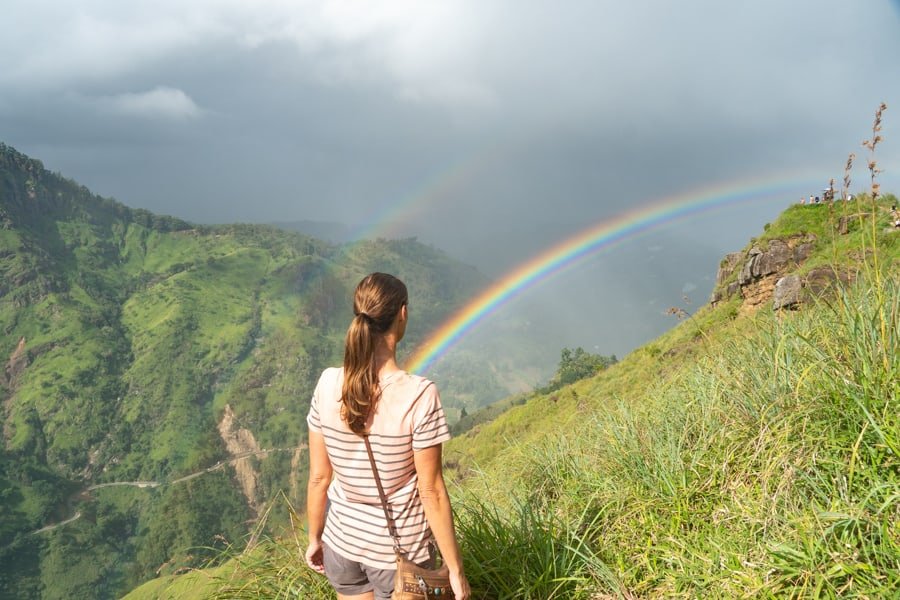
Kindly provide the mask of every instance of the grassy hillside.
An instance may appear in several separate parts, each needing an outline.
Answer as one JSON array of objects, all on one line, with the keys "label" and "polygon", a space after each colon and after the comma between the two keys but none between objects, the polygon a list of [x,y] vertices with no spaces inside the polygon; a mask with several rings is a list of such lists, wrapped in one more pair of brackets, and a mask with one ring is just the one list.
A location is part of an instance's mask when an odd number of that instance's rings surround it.
[{"label": "grassy hillside", "polygon": [[[900,238],[888,223],[889,196],[876,204],[863,197],[858,203],[791,207],[745,249],[772,247],[789,238],[815,241],[777,274],[807,274],[807,286],[797,309],[774,312],[770,301],[749,310],[746,305],[765,277],[688,316],[671,331],[594,376],[548,394],[532,393],[505,401],[501,415],[494,409],[468,419],[471,429],[448,443],[444,454],[456,481],[454,497],[466,568],[477,598],[586,598],[895,597],[900,580]],[[304,541],[300,538],[267,540],[241,553],[230,553],[206,587],[182,598],[332,598],[331,592],[299,560]],[[172,581],[158,581],[127,596],[132,599],[163,597]],[[815,268],[825,265],[836,275],[829,286],[821,286]],[[856,215],[843,235],[837,229],[843,212]]]},{"label": "grassy hillside", "polygon": [[[471,565],[491,563],[472,572],[489,597],[588,597],[597,591],[628,597],[889,597],[900,585],[900,296],[900,232],[889,230],[888,207],[897,200],[888,196],[875,207],[866,199],[851,205],[792,206],[747,247],[763,247],[777,239],[815,234],[815,249],[805,261],[788,269],[803,275],[824,264],[856,281],[807,298],[797,311],[772,312],[771,303],[745,313],[741,295],[735,295],[685,318],[676,328],[594,377],[550,395],[537,395],[448,443],[446,455],[463,481],[463,529]],[[542,555],[554,542],[558,557],[528,562],[535,569],[526,580],[507,585],[499,574],[515,572],[522,555],[492,560],[504,535]],[[867,215],[853,220],[846,235],[835,231],[841,212]]]},{"label": "grassy hillside", "polygon": [[[204,227],[126,207],[46,170],[41,163],[0,144],[0,399],[3,441],[0,456],[0,597],[112,598],[147,578],[204,563],[229,543],[243,540],[258,516],[281,490],[295,502],[303,502],[305,418],[316,377],[326,365],[339,364],[352,287],[368,272],[381,269],[401,276],[409,285],[414,311],[404,348],[408,351],[437,323],[484,284],[482,277],[473,269],[413,240],[377,240],[342,247],[266,226],[241,225]],[[483,382],[478,398],[463,386],[443,385],[448,406],[457,411],[510,393],[492,374],[508,366],[469,358],[468,382]],[[268,520],[273,530],[287,525],[285,514]]]},{"label": "grassy hillside", "polygon": [[[692,315],[684,311],[677,327],[633,352],[618,365],[563,390],[549,394],[535,394],[502,401],[498,404],[520,404],[497,419],[479,419],[479,412],[467,419],[470,429],[466,435],[450,442],[446,454],[465,471],[469,466],[480,465],[496,460],[501,448],[544,436],[552,431],[567,431],[581,420],[580,413],[604,408],[609,399],[634,396],[636,391],[649,382],[667,378],[675,370],[695,363],[698,357],[709,353],[716,342],[754,336],[772,315],[771,300],[755,310],[746,310],[740,294],[725,297],[716,306],[704,305]],[[873,244],[872,210],[868,199],[859,196],[857,202],[813,205],[795,205],[787,209],[744,248],[744,255],[753,248],[766,248],[771,241],[792,238],[813,239],[810,255],[799,264],[791,263],[784,273],[805,275],[826,265],[840,275],[839,279],[865,277],[873,267],[873,258],[878,259],[878,268],[886,273],[883,277],[890,280],[896,277],[900,252],[900,232],[889,229],[889,208],[898,201],[889,194],[878,202]],[[835,230],[843,214],[859,216],[851,219],[848,234],[841,235]],[[722,290],[738,276],[739,268],[718,286]],[[817,310],[817,304],[811,298],[802,309]],[[793,315],[793,310],[777,313],[785,319]],[[490,416],[495,410],[489,407],[482,411]]]}]

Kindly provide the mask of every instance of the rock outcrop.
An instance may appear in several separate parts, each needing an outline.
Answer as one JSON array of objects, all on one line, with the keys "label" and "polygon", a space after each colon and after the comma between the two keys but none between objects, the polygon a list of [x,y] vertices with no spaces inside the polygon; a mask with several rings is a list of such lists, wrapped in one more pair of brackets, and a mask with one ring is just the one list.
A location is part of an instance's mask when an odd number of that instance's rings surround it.
[{"label": "rock outcrop", "polygon": [[3,440],[7,441],[11,438],[13,433],[9,421],[10,405],[19,377],[29,365],[29,355],[26,349],[26,339],[21,337],[16,348],[10,356],[4,368],[0,373],[0,398],[2,405]]},{"label": "rock outcrop", "polygon": [[719,268],[717,274],[716,285],[719,286],[724,283],[735,269],[739,263],[744,259],[744,252],[734,252],[726,255]]},{"label": "rock outcrop", "polygon": [[773,310],[779,310],[785,308],[791,308],[797,306],[801,300],[801,294],[803,283],[802,279],[797,274],[790,274],[781,278],[776,282],[773,295]]},{"label": "rock outcrop", "polygon": [[851,282],[852,278],[849,273],[842,271],[838,271],[830,266],[822,266],[811,269],[806,275],[804,281],[804,285],[808,293],[812,295],[818,296],[828,291],[835,283],[839,282],[846,285]]},{"label": "rock outcrop", "polygon": [[739,275],[738,281],[741,286],[746,286],[759,279],[782,271],[790,264],[794,257],[793,250],[785,241],[776,239],[771,241],[765,251],[754,245],[749,252],[749,259],[745,263]]},{"label": "rock outcrop", "polygon": [[26,341],[23,336],[19,341],[16,348],[10,357],[3,372],[0,372],[0,385],[12,387],[19,376],[29,364],[28,355],[26,351]]},{"label": "rock outcrop", "polygon": [[260,509],[257,492],[259,476],[253,464],[253,457],[262,452],[252,432],[245,428],[236,427],[235,415],[230,405],[226,405],[222,419],[217,427],[227,450],[232,457],[238,459],[233,462],[235,474],[249,506],[258,514]]},{"label": "rock outcrop", "polygon": [[742,312],[750,312],[771,301],[773,310],[797,308],[812,297],[819,295],[838,281],[846,283],[852,279],[848,273],[841,273],[830,267],[817,267],[802,275],[795,272],[812,255],[816,245],[816,235],[806,234],[783,239],[771,239],[765,246],[755,245],[745,252],[728,253],[723,259],[717,272],[716,285],[710,301],[713,305],[739,294],[743,300],[741,308]]}]

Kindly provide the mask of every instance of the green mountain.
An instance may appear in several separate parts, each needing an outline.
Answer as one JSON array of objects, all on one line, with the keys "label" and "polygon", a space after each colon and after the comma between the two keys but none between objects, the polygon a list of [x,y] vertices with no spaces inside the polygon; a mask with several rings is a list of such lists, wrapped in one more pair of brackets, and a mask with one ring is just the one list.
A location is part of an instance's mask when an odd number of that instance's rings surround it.
[{"label": "green mountain", "polygon": [[[376,240],[341,247],[269,226],[238,225],[205,227],[127,207],[47,170],[38,162],[0,143],[0,398],[3,442],[0,457],[0,598],[113,598],[147,578],[198,565],[230,543],[241,543],[271,502],[281,494],[300,506],[305,492],[305,418],[316,377],[325,366],[339,364],[353,285],[366,273],[377,270],[394,272],[407,282],[414,304],[406,351],[486,283],[476,271],[415,240]],[[503,397],[518,388],[508,363],[497,365],[476,349],[449,358],[467,375],[442,387],[450,415]],[[285,525],[287,515],[266,521],[271,528]]]},{"label": "green mountain", "polygon": [[[876,200],[860,193],[854,201],[790,207],[744,248],[723,258],[711,302],[702,308],[671,307],[674,329],[618,361],[601,361],[595,374],[566,385],[573,361],[584,362],[578,352],[563,353],[559,372],[546,388],[513,396],[461,420],[443,455],[452,480],[456,527],[475,599],[717,598],[894,598],[900,585],[900,228],[891,227],[893,195]],[[126,599],[173,598],[334,598],[323,579],[309,570],[301,558],[306,541],[299,527],[294,536],[262,538],[223,554],[206,569],[178,577],[160,577],[134,590]]]}]

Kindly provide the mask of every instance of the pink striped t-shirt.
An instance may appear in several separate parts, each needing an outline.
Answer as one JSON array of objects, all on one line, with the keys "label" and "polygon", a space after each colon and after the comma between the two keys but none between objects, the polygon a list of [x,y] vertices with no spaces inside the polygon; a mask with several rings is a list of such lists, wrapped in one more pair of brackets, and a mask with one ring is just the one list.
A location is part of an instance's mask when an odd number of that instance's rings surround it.
[{"label": "pink striped t-shirt", "polygon": [[[430,380],[398,370],[380,381],[382,392],[371,421],[369,438],[380,476],[401,540],[401,547],[413,562],[428,560],[428,542],[432,537],[417,488],[418,480],[413,459],[414,452],[442,443],[451,438],[436,386]],[[309,430],[322,433],[335,476],[328,489],[329,504],[322,541],[341,556],[377,568],[396,569],[396,558],[363,439],[351,431],[340,415],[344,368],[329,368],[323,372],[316,387],[307,419]]]}]

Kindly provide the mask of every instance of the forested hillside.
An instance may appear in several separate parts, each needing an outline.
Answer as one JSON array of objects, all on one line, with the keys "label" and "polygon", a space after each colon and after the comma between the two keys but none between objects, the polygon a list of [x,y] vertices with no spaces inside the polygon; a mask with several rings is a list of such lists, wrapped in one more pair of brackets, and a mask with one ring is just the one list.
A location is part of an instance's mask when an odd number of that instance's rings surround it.
[{"label": "forested hillside", "polygon": [[[0,598],[113,598],[147,578],[196,565],[229,543],[242,541],[271,501],[282,492],[295,503],[303,503],[305,416],[314,383],[323,366],[340,363],[352,287],[365,273],[381,269],[402,276],[411,290],[413,317],[403,349],[407,353],[433,327],[484,283],[477,272],[414,240],[377,240],[341,247],[271,227],[244,225],[205,227],[127,207],[44,169],[40,162],[0,144],[0,394],[3,442],[0,456]],[[459,352],[453,359],[467,387],[442,386],[451,415],[510,393],[492,371],[508,368]],[[274,527],[284,525],[284,514],[267,522]]]}]

